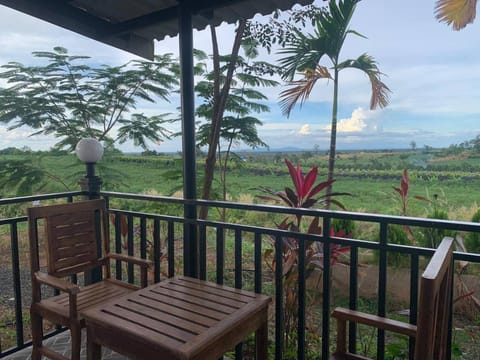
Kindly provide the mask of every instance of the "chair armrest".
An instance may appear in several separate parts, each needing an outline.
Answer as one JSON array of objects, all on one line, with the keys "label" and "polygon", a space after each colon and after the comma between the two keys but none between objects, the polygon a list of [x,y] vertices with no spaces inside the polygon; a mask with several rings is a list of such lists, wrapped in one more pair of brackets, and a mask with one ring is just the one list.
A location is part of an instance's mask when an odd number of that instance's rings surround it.
[{"label": "chair armrest", "polygon": [[385,330],[394,332],[412,337],[416,337],[417,327],[418,326],[386,318],[353,310],[342,308],[337,308],[332,312],[331,316],[338,320],[345,321],[349,321],[362,324],[371,326]]},{"label": "chair armrest", "polygon": [[147,286],[148,282],[147,269],[153,265],[152,261],[131,256],[122,254],[113,253],[109,253],[106,257],[107,259],[111,259],[123,261],[140,266],[140,279],[141,287],[143,288]]},{"label": "chair armrest", "polygon": [[131,256],[122,254],[112,253],[110,253],[106,256],[112,259],[117,260],[123,261],[138,265],[142,267],[147,268],[151,267],[153,265],[152,261]]},{"label": "chair armrest", "polygon": [[41,272],[35,272],[34,274],[35,280],[40,283],[45,284],[62,291],[67,293],[71,295],[77,295],[80,291],[80,287],[77,285],[63,279],[55,277],[45,273]]}]

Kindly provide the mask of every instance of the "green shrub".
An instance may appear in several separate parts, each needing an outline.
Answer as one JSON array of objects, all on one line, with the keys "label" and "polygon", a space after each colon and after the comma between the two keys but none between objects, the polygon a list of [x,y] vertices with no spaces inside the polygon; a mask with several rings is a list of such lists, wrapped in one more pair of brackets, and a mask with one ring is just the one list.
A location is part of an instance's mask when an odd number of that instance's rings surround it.
[{"label": "green shrub", "polygon": [[[480,253],[480,233],[470,233],[466,236],[465,241],[466,248],[469,252]],[[480,209],[476,211],[472,217],[471,221],[474,222],[479,223],[480,221]]]},{"label": "green shrub", "polygon": [[[411,245],[407,234],[403,227],[399,225],[390,225],[387,230],[387,240],[388,244]],[[397,252],[390,251],[387,256],[387,264],[390,266],[400,267],[405,266],[409,264],[409,258],[407,255]],[[379,257],[379,252],[376,250],[375,255],[377,262]],[[379,241],[379,238],[376,239]]]},{"label": "green shrub", "polygon": [[342,230],[344,230],[346,235],[349,236],[354,237],[355,227],[355,223],[353,220],[349,219],[333,219],[331,223],[332,228],[334,229],[335,233],[339,233]]},{"label": "green shrub", "polygon": [[[437,248],[443,238],[447,236],[452,236],[455,234],[450,230],[443,229],[437,228],[423,228],[421,231],[420,245],[426,247]],[[432,213],[427,216],[427,218],[432,219],[448,220],[448,215],[445,210],[435,209]]]}]

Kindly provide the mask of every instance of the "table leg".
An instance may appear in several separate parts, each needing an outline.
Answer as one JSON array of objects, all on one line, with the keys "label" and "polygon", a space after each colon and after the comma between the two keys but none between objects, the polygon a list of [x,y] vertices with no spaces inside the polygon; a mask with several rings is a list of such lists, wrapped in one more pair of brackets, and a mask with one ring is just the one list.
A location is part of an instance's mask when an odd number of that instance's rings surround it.
[{"label": "table leg", "polygon": [[264,360],[268,359],[268,320],[267,313],[265,310],[265,314],[263,317],[262,324],[260,328],[256,331],[255,336],[256,356],[256,360]]},{"label": "table leg", "polygon": [[101,358],[101,345],[95,342],[94,339],[93,332],[90,327],[87,327],[87,360],[100,360]]}]

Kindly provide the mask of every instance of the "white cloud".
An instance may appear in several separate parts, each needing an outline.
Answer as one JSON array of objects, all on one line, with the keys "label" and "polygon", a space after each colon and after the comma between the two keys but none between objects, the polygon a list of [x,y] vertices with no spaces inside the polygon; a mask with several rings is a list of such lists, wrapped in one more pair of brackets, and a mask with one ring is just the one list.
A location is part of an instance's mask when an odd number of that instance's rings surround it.
[{"label": "white cloud", "polygon": [[311,133],[310,125],[308,124],[304,124],[300,129],[298,133],[300,135],[310,135]]},{"label": "white cloud", "polygon": [[[380,122],[377,117],[379,112],[375,111],[366,110],[361,107],[357,107],[352,113],[351,117],[349,118],[340,119],[337,123],[337,134],[348,133],[376,133],[382,131],[382,127]],[[329,125],[323,128],[325,129],[323,130],[330,131],[332,125]]]}]

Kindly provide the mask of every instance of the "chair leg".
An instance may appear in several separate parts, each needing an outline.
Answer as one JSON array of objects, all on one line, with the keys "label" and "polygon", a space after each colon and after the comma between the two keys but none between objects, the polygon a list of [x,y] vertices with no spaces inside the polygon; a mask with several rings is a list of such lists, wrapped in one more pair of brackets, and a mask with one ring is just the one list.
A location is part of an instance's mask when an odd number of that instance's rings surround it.
[{"label": "chair leg", "polygon": [[256,357],[256,360],[264,360],[268,359],[268,320],[266,310],[262,320],[262,324],[255,334]]},{"label": "chair leg", "polygon": [[32,340],[32,360],[41,360],[41,352],[40,350],[42,346],[43,332],[43,324],[42,317],[38,314],[31,310],[31,318]]},{"label": "chair leg", "polygon": [[80,360],[81,342],[81,327],[79,323],[76,323],[71,325],[71,330],[70,328],[71,336],[71,359],[74,360]]},{"label": "chair leg", "polygon": [[101,358],[101,345],[97,343],[94,341],[94,337],[93,335],[90,327],[87,327],[87,360],[100,360]]}]

